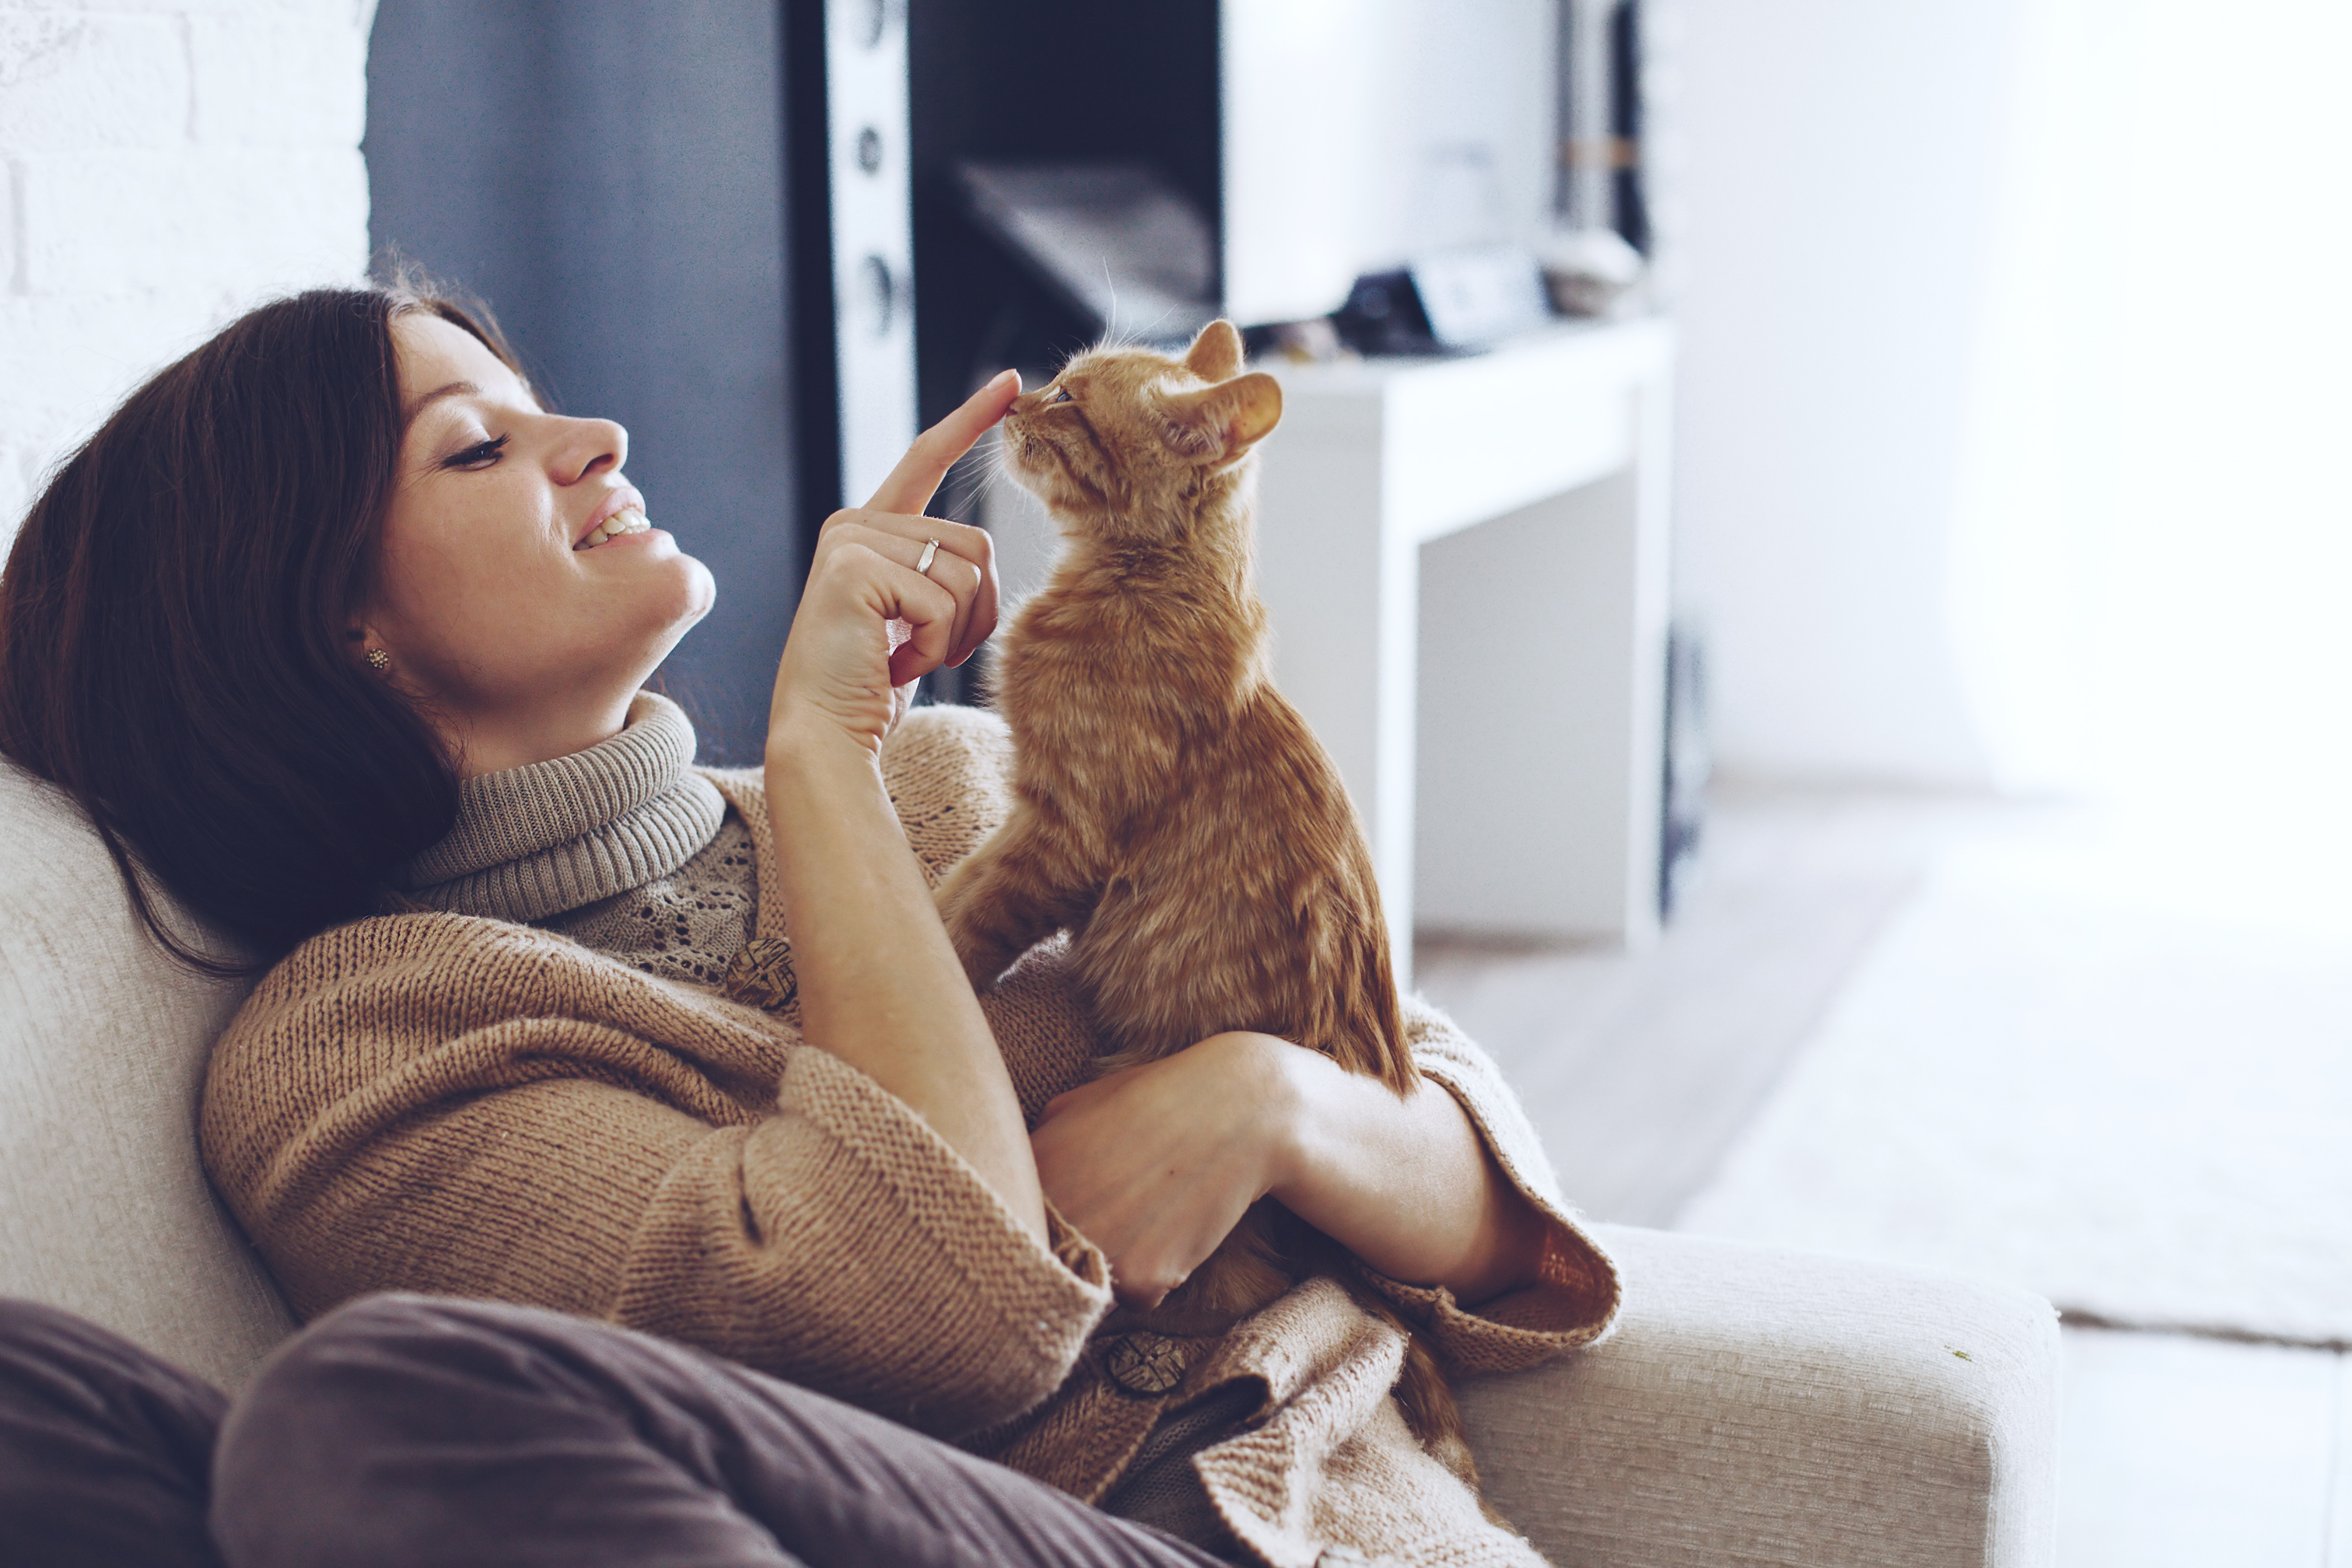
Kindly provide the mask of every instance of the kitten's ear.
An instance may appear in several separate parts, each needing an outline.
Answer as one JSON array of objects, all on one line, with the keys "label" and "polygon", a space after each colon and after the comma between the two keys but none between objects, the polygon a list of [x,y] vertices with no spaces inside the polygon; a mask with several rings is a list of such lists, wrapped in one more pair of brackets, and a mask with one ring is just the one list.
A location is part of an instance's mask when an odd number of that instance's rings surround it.
[{"label": "kitten's ear", "polygon": [[1196,392],[1176,395],[1169,400],[1171,443],[1180,451],[1204,461],[1220,462],[1238,458],[1276,426],[1282,411],[1280,385],[1270,374],[1255,372]]},{"label": "kitten's ear", "polygon": [[1202,329],[1187,352],[1184,361],[1187,369],[1205,382],[1219,383],[1233,377],[1243,363],[1243,344],[1240,333],[1232,321],[1219,318]]}]

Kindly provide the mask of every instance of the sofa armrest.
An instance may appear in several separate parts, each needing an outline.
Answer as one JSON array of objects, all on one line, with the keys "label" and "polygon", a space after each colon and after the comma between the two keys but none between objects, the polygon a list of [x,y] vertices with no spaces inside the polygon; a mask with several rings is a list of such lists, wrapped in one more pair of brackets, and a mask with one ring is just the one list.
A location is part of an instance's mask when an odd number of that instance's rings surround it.
[{"label": "sofa armrest", "polygon": [[1457,1390],[1490,1501],[1559,1566],[1872,1565],[1875,1568],[2045,1568],[2054,1553],[2058,1342],[2056,1316],[2046,1301],[2021,1290],[1876,1263],[1781,1252],[1692,1236],[1599,1226],[1627,1284],[1619,1326],[1606,1342],[1528,1373],[1461,1381]]}]

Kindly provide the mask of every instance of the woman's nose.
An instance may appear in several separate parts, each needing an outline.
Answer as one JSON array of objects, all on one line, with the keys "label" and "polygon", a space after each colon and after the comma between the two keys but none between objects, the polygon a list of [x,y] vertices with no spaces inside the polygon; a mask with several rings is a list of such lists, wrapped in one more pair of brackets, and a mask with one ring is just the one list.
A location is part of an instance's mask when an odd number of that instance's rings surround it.
[{"label": "woman's nose", "polygon": [[629,439],[625,428],[615,421],[595,418],[565,418],[566,434],[556,448],[556,479],[567,484],[603,471],[616,470],[625,465]]}]

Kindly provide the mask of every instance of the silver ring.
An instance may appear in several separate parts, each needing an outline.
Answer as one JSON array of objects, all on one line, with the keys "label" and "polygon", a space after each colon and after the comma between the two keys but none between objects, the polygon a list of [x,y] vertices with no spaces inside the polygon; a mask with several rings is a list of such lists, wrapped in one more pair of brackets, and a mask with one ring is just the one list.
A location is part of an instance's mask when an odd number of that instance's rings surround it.
[{"label": "silver ring", "polygon": [[915,568],[919,574],[928,575],[928,571],[940,547],[940,542],[935,538],[929,541],[922,552]]}]

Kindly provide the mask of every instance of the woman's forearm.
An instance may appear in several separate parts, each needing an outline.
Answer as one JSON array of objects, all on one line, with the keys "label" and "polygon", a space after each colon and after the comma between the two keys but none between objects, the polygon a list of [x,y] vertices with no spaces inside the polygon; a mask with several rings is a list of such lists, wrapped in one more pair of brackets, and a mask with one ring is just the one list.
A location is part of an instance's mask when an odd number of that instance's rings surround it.
[{"label": "woman's forearm", "polygon": [[1296,1089],[1290,1134],[1272,1194],[1381,1272],[1409,1284],[1447,1286],[1460,1301],[1474,1303],[1534,1280],[1548,1222],[1497,1168],[1464,1109],[1445,1089],[1425,1079],[1402,1100],[1376,1079],[1347,1072],[1319,1055],[1286,1046],[1283,1074]]},{"label": "woman's forearm", "polygon": [[1020,1108],[990,1027],[939,921],[932,900],[893,810],[872,753],[820,727],[804,734],[772,733],[766,762],[767,797],[793,946],[805,1039],[863,1071],[914,1110],[979,1172],[1024,1225],[1042,1239],[1047,1230],[1036,1168]]}]

